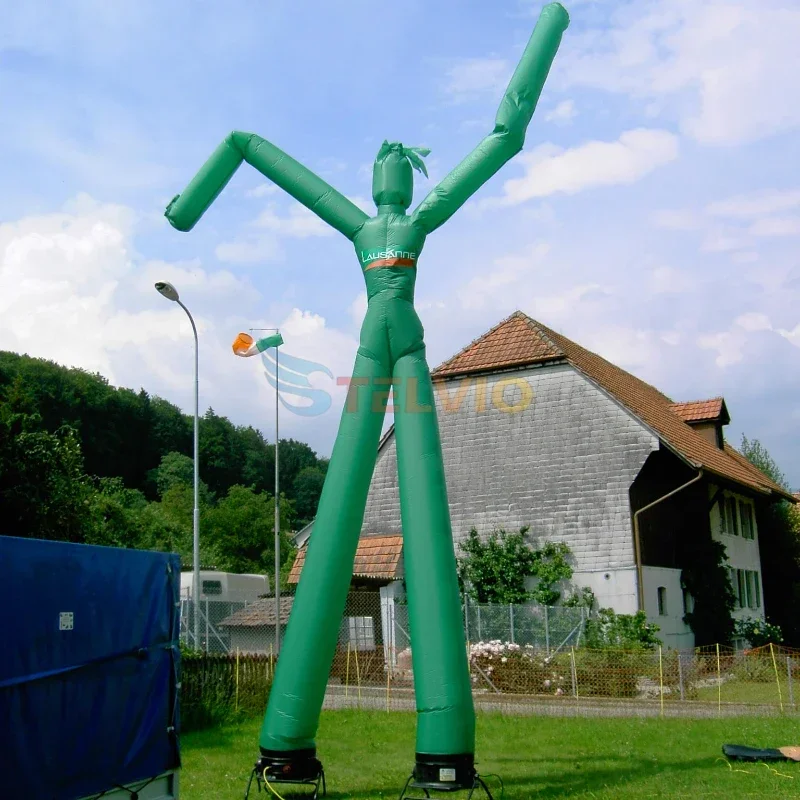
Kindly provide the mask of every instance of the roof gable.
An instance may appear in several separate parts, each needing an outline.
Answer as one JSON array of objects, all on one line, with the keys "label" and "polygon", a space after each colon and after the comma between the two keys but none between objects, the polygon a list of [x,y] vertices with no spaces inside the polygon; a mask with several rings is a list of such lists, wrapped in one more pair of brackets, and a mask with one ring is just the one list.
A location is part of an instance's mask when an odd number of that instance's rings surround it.
[{"label": "roof gable", "polygon": [[[512,367],[520,368],[563,358],[616,399],[658,435],[664,444],[696,468],[705,470],[761,493],[778,495],[794,502],[794,498],[751,464],[733,448],[726,444],[724,450],[718,448],[687,423],[683,415],[688,412],[684,407],[696,404],[677,404],[654,387],[529,317],[521,311],[517,311],[433,371],[431,376],[438,380],[478,372],[493,372]],[[728,415],[723,401],[720,397],[719,415]],[[693,409],[697,413],[713,413],[715,408]]]},{"label": "roof gable", "polygon": [[450,359],[432,371],[432,375],[439,378],[516,366],[523,366],[563,358],[564,354],[556,345],[531,325],[533,321],[521,312],[517,312],[474,341]]},{"label": "roof gable", "polygon": [[[359,541],[354,563],[353,573],[354,577],[359,577],[383,580],[394,580],[402,577],[401,562],[403,539],[401,535],[372,535],[362,537]],[[303,546],[298,551],[288,579],[289,583],[298,583],[304,564],[307,550],[307,546]]]},{"label": "roof gable", "polygon": [[673,403],[671,407],[686,423],[718,422],[724,425],[729,424],[730,418],[723,397],[719,397],[706,400]]}]

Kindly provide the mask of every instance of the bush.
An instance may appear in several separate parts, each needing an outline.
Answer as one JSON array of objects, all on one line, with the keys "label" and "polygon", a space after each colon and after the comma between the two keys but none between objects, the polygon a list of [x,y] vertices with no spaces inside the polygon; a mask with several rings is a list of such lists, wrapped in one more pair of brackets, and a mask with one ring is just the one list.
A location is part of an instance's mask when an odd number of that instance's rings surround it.
[{"label": "bush", "polygon": [[603,649],[601,650],[575,650],[575,664],[577,691],[579,696],[590,696],[624,698],[637,696],[639,692],[638,687],[639,676],[651,671],[651,657],[643,650],[639,653]]},{"label": "bush", "polygon": [[495,640],[488,642],[479,642],[470,646],[470,662],[473,684],[478,686],[485,685],[505,693],[564,695],[570,691],[570,667],[565,668],[562,661],[548,659],[543,652],[535,650],[531,645],[522,646]]},{"label": "bush", "polygon": [[780,626],[771,624],[761,619],[746,618],[737,620],[735,624],[735,635],[747,640],[752,647],[758,648],[772,643],[779,644],[783,642],[783,634]]},{"label": "bush", "polygon": [[250,654],[240,655],[238,659],[238,693],[237,688],[237,655],[220,655],[184,650],[182,654],[180,689],[181,715],[181,732],[226,723],[238,718],[257,716],[264,713],[269,693],[275,660],[267,656]]},{"label": "bush", "polygon": [[647,622],[646,615],[642,610],[633,615],[617,614],[610,608],[599,609],[598,616],[587,621],[585,633],[585,643],[587,648],[594,649],[604,649],[609,648],[630,650],[645,649],[652,650],[662,643],[655,634],[660,630],[657,625]]}]

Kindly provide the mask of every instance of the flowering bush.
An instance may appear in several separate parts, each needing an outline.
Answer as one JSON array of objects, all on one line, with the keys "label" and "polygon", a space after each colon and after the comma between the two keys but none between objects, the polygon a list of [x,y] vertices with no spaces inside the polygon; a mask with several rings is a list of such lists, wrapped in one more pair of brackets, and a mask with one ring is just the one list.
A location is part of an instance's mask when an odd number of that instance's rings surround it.
[{"label": "flowering bush", "polygon": [[783,635],[780,626],[771,624],[761,619],[746,618],[737,620],[735,624],[735,635],[745,639],[749,642],[752,647],[761,647],[771,643],[776,644],[780,644],[783,640]]},{"label": "flowering bush", "polygon": [[523,646],[498,640],[487,641],[470,645],[470,662],[473,684],[479,685],[489,680],[492,686],[501,692],[531,694],[549,694],[560,696],[567,693],[570,682],[569,664],[563,665],[563,658],[558,661],[548,659],[544,653],[529,645]]}]

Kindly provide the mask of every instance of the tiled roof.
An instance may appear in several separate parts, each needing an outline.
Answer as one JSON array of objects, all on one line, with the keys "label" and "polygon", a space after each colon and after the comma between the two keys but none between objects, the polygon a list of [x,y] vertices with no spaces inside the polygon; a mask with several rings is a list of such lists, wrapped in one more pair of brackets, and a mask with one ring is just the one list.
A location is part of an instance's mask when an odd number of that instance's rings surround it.
[{"label": "tiled roof", "polygon": [[728,424],[729,420],[723,397],[712,398],[714,399],[675,403],[672,404],[672,408],[686,423],[698,422],[715,421],[719,420],[724,424]]},{"label": "tiled roof", "polygon": [[[355,577],[389,580],[393,580],[402,577],[400,564],[401,560],[403,539],[401,535],[371,535],[360,538],[356,554],[353,573]],[[298,552],[289,577],[289,583],[298,583],[305,560],[306,546],[302,546]]]},{"label": "tiled roof", "polygon": [[531,320],[521,312],[517,312],[490,330],[433,371],[433,377],[443,377],[524,365],[562,358],[564,354],[552,341],[548,341],[531,328]]},{"label": "tiled roof", "polygon": [[515,366],[519,367],[565,359],[627,408],[658,435],[662,442],[694,466],[762,493],[773,493],[788,499],[795,499],[753,466],[740,454],[728,445],[722,451],[686,423],[670,398],[648,384],[524,314],[517,311],[432,372],[434,380],[476,372],[497,370]]},{"label": "tiled roof", "polygon": [[[275,625],[275,597],[266,597],[253,602],[245,608],[238,611],[222,620],[218,625],[228,627],[255,627],[269,625]],[[281,596],[280,601],[281,624],[287,623],[294,600],[294,596]]]}]

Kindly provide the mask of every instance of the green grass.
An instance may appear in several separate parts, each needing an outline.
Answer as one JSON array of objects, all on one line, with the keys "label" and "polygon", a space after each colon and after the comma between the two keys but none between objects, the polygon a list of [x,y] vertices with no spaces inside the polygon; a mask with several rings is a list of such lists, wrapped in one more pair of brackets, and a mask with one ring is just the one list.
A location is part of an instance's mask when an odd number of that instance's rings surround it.
[{"label": "green grass", "polygon": [[[721,688],[721,697],[722,703],[737,703],[760,704],[778,706],[779,702],[778,686],[776,681],[754,682],[731,680],[724,683]],[[697,690],[695,699],[707,702],[717,702],[719,687],[715,686],[706,686]],[[789,705],[789,688],[787,679],[781,679],[780,683],[782,700],[786,709]],[[794,680],[793,691],[800,692],[800,682]]]},{"label": "green grass", "polygon": [[[556,798],[677,798],[738,800],[742,798],[797,798],[800,794],[800,764],[778,764],[777,771],[792,778],[779,777],[761,764],[734,765],[735,772],[721,758],[721,745],[726,742],[771,747],[800,743],[800,728],[797,718],[737,718],[713,720],[651,719],[646,720],[525,717],[480,714],[478,720],[478,767],[481,774],[500,773],[505,783],[505,800]],[[325,767],[331,800],[396,798],[413,764],[415,719],[412,713],[347,710],[323,713],[317,744]],[[256,759],[260,721],[256,720],[228,727],[187,734],[182,737],[183,763],[181,782],[181,800],[242,800],[248,772]],[[497,779],[488,778],[496,800],[501,798]],[[268,799],[254,790],[250,797]],[[445,793],[441,798],[463,797]]]}]

